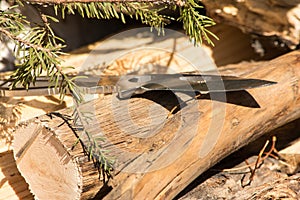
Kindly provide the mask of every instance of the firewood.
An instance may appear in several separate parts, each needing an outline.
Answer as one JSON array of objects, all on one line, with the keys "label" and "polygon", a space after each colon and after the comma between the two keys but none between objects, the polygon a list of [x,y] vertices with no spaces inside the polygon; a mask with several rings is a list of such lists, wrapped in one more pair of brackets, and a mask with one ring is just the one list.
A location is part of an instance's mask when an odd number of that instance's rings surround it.
[{"label": "firewood", "polygon": [[218,1],[212,2],[208,0],[204,0],[202,1],[210,15],[214,20],[223,22],[232,25],[241,29],[245,32],[252,33],[259,35],[274,37],[274,45],[279,47],[286,45],[293,49],[299,44],[299,31],[298,27],[300,22],[299,19],[299,1],[284,1],[280,0],[262,1],[249,0],[239,1],[232,0],[217,2]]},{"label": "firewood", "polygon": [[[300,117],[300,93],[299,89],[300,69],[300,51],[295,51],[270,61],[251,64],[244,63],[221,68],[221,74],[238,75],[244,78],[254,78],[278,82],[271,86],[224,94],[213,94],[188,101],[176,112],[172,116],[168,117],[170,110],[185,99],[192,98],[178,93],[179,98],[171,92],[152,92],[126,100],[120,100],[114,95],[109,95],[86,103],[80,106],[80,111],[91,111],[92,115],[86,118],[89,124],[85,127],[93,137],[102,136],[105,140],[102,144],[104,149],[109,150],[108,155],[116,158],[115,169],[113,173],[113,178],[105,182],[98,178],[98,171],[94,167],[92,161],[88,162],[79,144],[73,151],[71,148],[76,140],[74,133],[62,119],[58,117],[43,116],[28,122],[19,127],[16,132],[13,148],[17,166],[27,182],[33,194],[39,199],[85,199],[94,197],[108,199],[171,199],[202,173],[228,155],[267,132]],[[70,115],[73,109],[60,110],[60,113]]]}]

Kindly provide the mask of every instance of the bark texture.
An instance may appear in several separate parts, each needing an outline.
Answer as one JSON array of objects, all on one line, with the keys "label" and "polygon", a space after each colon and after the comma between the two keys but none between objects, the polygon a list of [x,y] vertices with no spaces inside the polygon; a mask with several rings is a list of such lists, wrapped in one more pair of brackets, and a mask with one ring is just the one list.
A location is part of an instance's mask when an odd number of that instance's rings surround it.
[{"label": "bark texture", "polygon": [[[225,102],[221,94],[213,94],[182,104],[181,109],[173,115],[169,116],[169,111],[188,96],[180,94],[178,99],[173,93],[150,93],[124,101],[120,100],[114,95],[109,95],[82,105],[80,109],[80,113],[91,114],[85,116],[86,122],[86,128],[93,137],[103,136],[106,142],[104,147],[109,150],[109,154],[117,159],[114,179],[103,185],[101,181],[97,179],[97,172],[79,149],[71,151],[71,147],[75,139],[73,132],[57,118],[51,119],[45,116],[29,122],[18,128],[15,138],[14,153],[19,170],[29,184],[32,191],[40,200],[55,195],[55,199],[69,199],[90,198],[95,196],[107,199],[171,199],[201,174],[223,158],[267,132],[299,117],[300,113],[300,52],[296,51],[268,62],[248,64],[231,65],[221,70],[223,74],[276,81],[276,85],[239,92],[227,93]],[[70,110],[63,110],[62,113],[70,113]]]}]

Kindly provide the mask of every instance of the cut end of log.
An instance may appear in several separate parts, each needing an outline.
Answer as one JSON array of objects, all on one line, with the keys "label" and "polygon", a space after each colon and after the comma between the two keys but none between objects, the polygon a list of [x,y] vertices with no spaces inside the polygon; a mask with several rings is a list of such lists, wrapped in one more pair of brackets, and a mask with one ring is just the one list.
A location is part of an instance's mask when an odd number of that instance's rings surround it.
[{"label": "cut end of log", "polygon": [[13,146],[14,150],[14,155],[18,168],[23,175],[26,181],[30,183],[30,189],[37,199],[79,199],[82,188],[81,172],[76,163],[75,159],[71,157],[66,148],[60,143],[51,130],[37,123],[33,122],[23,127],[17,129]]}]

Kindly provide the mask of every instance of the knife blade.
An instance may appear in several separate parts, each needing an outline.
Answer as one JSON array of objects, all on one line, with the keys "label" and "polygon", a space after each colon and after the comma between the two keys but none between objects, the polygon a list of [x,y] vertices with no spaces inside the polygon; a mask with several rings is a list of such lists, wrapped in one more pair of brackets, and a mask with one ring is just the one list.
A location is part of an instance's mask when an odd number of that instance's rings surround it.
[{"label": "knife blade", "polygon": [[248,79],[231,76],[205,75],[195,74],[154,74],[150,75],[128,75],[118,81],[118,92],[120,98],[127,98],[134,94],[141,94],[147,91],[164,90],[170,90],[174,92],[198,92],[201,94],[205,94],[215,92],[222,92],[239,91],[253,88],[262,87],[270,85],[277,83],[276,82],[257,79]]},{"label": "knife blade", "polygon": [[[224,92],[237,91],[272,85],[277,82],[258,79],[253,79],[230,76],[207,75],[195,74],[184,74],[157,74],[135,75],[113,76],[89,76],[85,78],[81,78],[75,79],[75,82],[83,94],[105,94],[118,93],[119,99],[128,98],[135,94],[141,94],[148,91],[169,90],[176,92],[198,92],[201,94],[205,94],[215,92]],[[10,86],[13,80],[0,80],[0,96],[43,96],[59,94],[59,88],[55,88],[54,86],[50,86],[49,79],[48,77],[38,77],[34,85],[30,86],[28,90],[20,86],[10,90]]]}]

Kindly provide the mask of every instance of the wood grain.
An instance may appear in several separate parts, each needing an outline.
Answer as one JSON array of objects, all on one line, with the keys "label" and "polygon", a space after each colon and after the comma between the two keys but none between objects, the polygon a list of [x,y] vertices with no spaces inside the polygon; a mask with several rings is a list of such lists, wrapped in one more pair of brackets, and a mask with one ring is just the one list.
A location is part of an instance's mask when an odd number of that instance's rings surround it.
[{"label": "wood grain", "polygon": [[1,170],[0,177],[0,199],[4,199],[11,200],[16,199],[33,200],[33,198],[32,194],[28,191],[28,186],[24,179],[20,174],[18,170],[13,156],[13,152],[11,151],[7,151],[5,152],[1,152],[0,155],[0,166]]},{"label": "wood grain", "polygon": [[[253,89],[246,91],[223,94],[212,94],[208,96],[203,96],[196,100],[192,100],[183,105],[173,116],[168,117],[170,108],[178,103],[190,98],[188,94],[180,94],[178,97],[171,93],[149,93],[126,100],[119,100],[115,95],[109,95],[82,105],[77,109],[82,114],[88,114],[83,122],[88,130],[94,137],[101,136],[106,139],[105,148],[111,151],[108,154],[117,158],[115,174],[114,178],[104,185],[97,178],[97,173],[90,162],[87,162],[80,148],[75,151],[69,150],[75,138],[72,132],[56,118],[50,119],[45,116],[18,128],[15,138],[14,150],[19,169],[29,184],[33,193],[46,192],[51,187],[57,193],[66,194],[60,198],[69,199],[79,197],[83,199],[97,196],[106,199],[171,199],[203,172],[229,154],[252,141],[265,133],[299,117],[300,109],[299,81],[300,77],[300,52],[296,51],[270,61],[250,65],[246,64],[232,65],[220,70],[225,74],[239,75],[245,78],[255,78],[278,82],[272,86]],[[73,180],[75,181],[69,190],[61,188],[58,180],[51,182],[59,173],[66,182]],[[31,163],[40,163],[43,159],[49,163],[58,163],[53,166],[48,164],[23,167],[27,157],[31,157]],[[37,166],[41,167],[46,173],[30,181],[25,177],[30,174],[38,172]],[[61,172],[68,166],[62,161],[66,159],[71,162],[71,169],[75,174]],[[45,184],[35,184],[35,190],[32,186],[37,180],[35,179],[43,179]],[[40,151],[45,145],[49,145],[49,153]],[[37,137],[34,133],[37,128],[41,129]],[[62,110],[61,113],[71,113],[71,110]],[[22,154],[17,153],[23,148]],[[22,136],[28,133],[29,137]],[[37,138],[33,140],[29,138]]]}]

